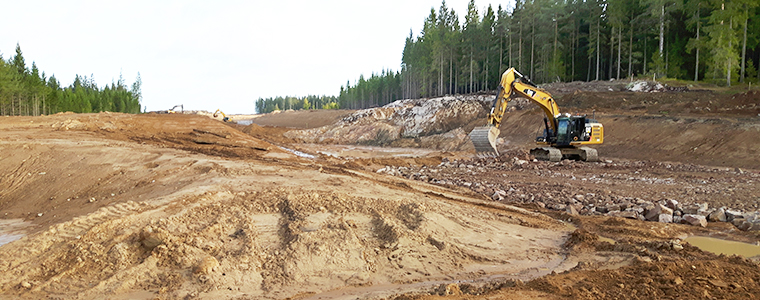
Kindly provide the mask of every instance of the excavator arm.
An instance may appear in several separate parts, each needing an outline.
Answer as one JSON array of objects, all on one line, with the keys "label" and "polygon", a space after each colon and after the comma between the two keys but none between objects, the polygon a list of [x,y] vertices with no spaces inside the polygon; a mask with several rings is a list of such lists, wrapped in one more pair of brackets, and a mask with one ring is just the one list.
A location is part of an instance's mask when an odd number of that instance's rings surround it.
[{"label": "excavator arm", "polygon": [[556,130],[556,119],[560,114],[559,108],[551,95],[546,91],[536,86],[512,67],[503,73],[498,90],[498,94],[492,105],[491,111],[488,118],[488,125],[493,126],[498,128],[506,111],[508,104],[514,96],[519,96],[527,99],[538,105],[543,111],[552,129]]},{"label": "excavator arm", "polygon": [[474,144],[477,152],[482,153],[492,152],[498,154],[495,143],[500,132],[499,128],[510,101],[516,96],[524,97],[541,107],[546,116],[546,126],[547,131],[556,132],[557,126],[557,118],[560,114],[559,108],[551,95],[543,89],[539,88],[512,67],[503,73],[498,89],[498,93],[492,104],[491,110],[488,116],[488,122],[486,126],[482,127],[477,127],[470,133],[470,137]]}]

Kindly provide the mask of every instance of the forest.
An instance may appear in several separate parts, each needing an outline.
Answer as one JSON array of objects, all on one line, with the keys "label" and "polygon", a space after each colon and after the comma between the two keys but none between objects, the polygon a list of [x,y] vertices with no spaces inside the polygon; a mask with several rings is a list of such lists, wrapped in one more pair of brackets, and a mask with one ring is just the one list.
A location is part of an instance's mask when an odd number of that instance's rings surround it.
[{"label": "forest", "polygon": [[86,113],[108,111],[114,112],[139,113],[141,109],[141,80],[138,72],[136,81],[129,88],[121,77],[117,82],[100,87],[94,82],[92,76],[88,77],[76,75],[72,84],[67,87],[63,87],[53,74],[48,77],[34,63],[28,68],[19,45],[17,44],[14,56],[6,60],[0,55],[0,115],[11,116],[33,116],[51,114],[69,111],[79,113]]},{"label": "forest", "polygon": [[651,79],[667,78],[706,82],[725,86],[758,81],[757,65],[760,61],[760,0],[516,0],[515,8],[487,7],[482,10],[471,0],[462,23],[456,12],[443,1],[438,9],[432,8],[418,36],[411,32],[405,40],[400,71],[385,70],[366,79],[362,76],[353,84],[348,83],[340,89],[337,101],[338,107],[355,109],[383,105],[398,99],[428,97],[493,90],[501,73],[511,66],[537,83],[602,80],[647,77]]}]

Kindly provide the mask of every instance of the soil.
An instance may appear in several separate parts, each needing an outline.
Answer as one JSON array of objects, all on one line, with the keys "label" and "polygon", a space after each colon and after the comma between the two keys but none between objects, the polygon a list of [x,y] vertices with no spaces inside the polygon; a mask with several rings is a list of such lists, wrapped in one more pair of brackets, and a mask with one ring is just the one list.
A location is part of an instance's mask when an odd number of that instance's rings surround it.
[{"label": "soil", "polygon": [[[711,254],[682,241],[689,236],[707,236],[752,243],[760,241],[757,231],[740,231],[730,223],[710,222],[707,227],[643,221],[609,216],[588,208],[674,200],[684,205],[699,203],[756,212],[760,203],[758,151],[760,144],[759,94],[752,91],[731,96],[707,91],[630,93],[608,83],[585,86],[575,83],[556,87],[560,106],[568,112],[593,112],[606,129],[605,145],[598,147],[602,163],[532,161],[527,151],[541,121],[539,111],[528,106],[514,108],[502,126],[501,156],[479,158],[469,149],[415,148],[385,148],[362,145],[304,144],[289,136],[289,131],[329,126],[350,115],[351,111],[286,112],[255,117],[252,126],[229,124],[200,115],[168,114],[61,114],[38,117],[0,117],[0,296],[11,299],[260,299],[379,298],[392,299],[614,299],[751,299],[760,293],[760,271],[756,258]],[[436,144],[408,139],[408,145]]]}]

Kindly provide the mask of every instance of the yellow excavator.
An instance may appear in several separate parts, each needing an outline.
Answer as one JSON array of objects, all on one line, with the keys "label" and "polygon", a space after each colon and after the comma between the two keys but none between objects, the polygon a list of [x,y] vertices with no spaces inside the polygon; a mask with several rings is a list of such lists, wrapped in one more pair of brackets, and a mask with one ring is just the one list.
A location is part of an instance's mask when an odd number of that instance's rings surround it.
[{"label": "yellow excavator", "polygon": [[562,158],[589,161],[600,161],[596,150],[585,145],[603,144],[603,127],[601,123],[582,115],[561,114],[559,108],[551,95],[546,91],[538,87],[512,67],[503,73],[498,89],[498,93],[492,105],[486,126],[474,128],[469,136],[473,143],[478,154],[497,155],[496,141],[500,133],[499,127],[506,111],[509,101],[516,97],[523,97],[538,105],[545,113],[543,135],[536,138],[536,143],[540,146],[531,150],[530,154],[538,159],[559,162]]},{"label": "yellow excavator", "polygon": [[223,122],[229,122],[230,120],[230,118],[225,115],[220,109],[218,109],[213,113],[213,117],[216,118],[221,114]]}]

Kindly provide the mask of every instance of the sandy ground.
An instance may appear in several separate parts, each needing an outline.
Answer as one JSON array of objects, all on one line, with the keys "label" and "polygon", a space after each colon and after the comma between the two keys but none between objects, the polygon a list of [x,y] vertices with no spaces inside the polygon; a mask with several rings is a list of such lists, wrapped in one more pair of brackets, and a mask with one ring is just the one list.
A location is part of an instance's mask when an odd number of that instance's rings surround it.
[{"label": "sandy ground", "polygon": [[2,156],[0,164],[4,170],[1,208],[6,222],[32,222],[23,238],[2,246],[0,287],[6,296],[22,297],[99,298],[265,297],[280,298],[323,293],[345,286],[384,286],[390,289],[354,289],[360,295],[388,296],[389,290],[398,292],[425,289],[436,283],[510,273],[528,279],[567,267],[561,247],[570,230],[560,222],[540,214],[501,204],[493,204],[432,185],[417,183],[298,157],[285,150],[235,131],[222,123],[201,116],[96,114],[2,119]]},{"label": "sandy ground", "polygon": [[[728,96],[701,93],[653,96],[655,104],[640,94],[565,92],[570,109],[585,110],[593,107],[608,131],[607,143],[599,149],[605,162],[592,164],[574,162],[517,164],[535,132],[535,110],[517,110],[507,121],[515,130],[503,135],[502,157],[473,159],[473,152],[412,148],[378,148],[369,146],[300,144],[283,135],[290,130],[312,128],[335,122],[349,112],[287,112],[257,117],[261,123],[248,126],[227,124],[199,115],[62,114],[42,117],[0,117],[0,295],[9,299],[327,299],[386,298],[409,299],[569,299],[751,299],[760,293],[760,270],[754,258],[720,255],[700,250],[682,239],[695,235],[752,243],[760,240],[756,233],[740,231],[728,223],[711,223],[706,227],[640,221],[615,217],[573,214],[545,207],[557,199],[592,201],[678,200],[758,209],[758,127],[753,104],[756,94]],[[511,191],[500,201],[491,200],[494,190]],[[637,106],[621,111],[621,103],[633,100]],[[712,111],[697,110],[701,102],[713,105]],[[389,167],[399,173],[376,172]]]}]

